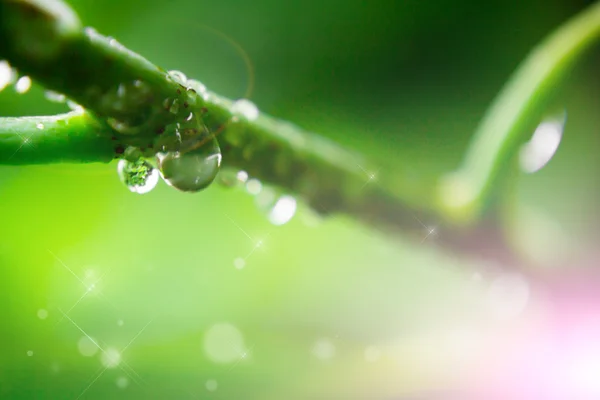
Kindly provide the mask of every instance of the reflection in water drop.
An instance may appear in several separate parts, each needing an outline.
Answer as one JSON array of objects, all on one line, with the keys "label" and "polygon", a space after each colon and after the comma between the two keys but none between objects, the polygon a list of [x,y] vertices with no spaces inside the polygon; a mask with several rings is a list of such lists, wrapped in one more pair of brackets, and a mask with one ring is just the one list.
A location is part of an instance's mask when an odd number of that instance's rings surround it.
[{"label": "reflection in water drop", "polygon": [[12,82],[14,75],[14,73],[10,65],[7,61],[2,60],[1,62],[0,60],[0,91],[1,91],[8,85]]},{"label": "reflection in water drop", "polygon": [[90,357],[96,354],[99,349],[99,347],[95,339],[91,338],[87,336],[82,336],[79,340],[77,344],[78,349],[81,355],[86,357]]},{"label": "reflection in water drop", "polygon": [[160,171],[164,180],[171,186],[179,190],[186,192],[197,192],[209,186],[215,179],[219,171],[221,160],[221,152],[217,141],[213,136],[205,143],[201,143],[198,148],[185,152],[179,152],[159,153],[157,156]]},{"label": "reflection in water drop", "polygon": [[174,81],[183,85],[184,84],[186,84],[187,78],[185,74],[183,72],[175,70],[168,71],[168,72],[171,78],[172,77]]},{"label": "reflection in water drop", "polygon": [[32,82],[30,77],[26,76],[22,76],[22,77],[18,79],[15,85],[15,90],[16,92],[21,94],[25,93],[31,88]]},{"label": "reflection in water drop", "polygon": [[235,326],[229,323],[218,323],[209,328],[204,337],[204,350],[208,358],[213,362],[225,364],[235,362],[245,357],[247,352],[242,334]]},{"label": "reflection in water drop", "polygon": [[121,159],[118,164],[117,169],[119,177],[124,184],[128,187],[131,192],[140,194],[144,194],[149,192],[156,187],[159,179],[159,172],[149,163],[141,159],[136,161],[132,161]]},{"label": "reflection in water drop", "polygon": [[561,141],[566,119],[566,112],[560,116],[549,118],[539,124],[529,142],[525,143],[522,147],[520,153],[520,164],[523,171],[527,173],[533,173],[538,171],[542,168],[549,162],[556,152]]},{"label": "reflection in water drop", "polygon": [[101,355],[101,362],[104,367],[109,368],[114,368],[118,366],[121,361],[121,354],[117,349],[113,348],[107,348]]}]

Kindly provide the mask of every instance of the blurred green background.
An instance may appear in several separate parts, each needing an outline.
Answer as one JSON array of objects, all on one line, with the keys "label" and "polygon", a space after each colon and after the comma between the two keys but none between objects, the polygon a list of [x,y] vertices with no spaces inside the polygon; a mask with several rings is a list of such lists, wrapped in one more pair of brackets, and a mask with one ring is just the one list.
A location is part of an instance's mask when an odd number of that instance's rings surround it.
[{"label": "blurred green background", "polygon": [[[377,232],[342,216],[322,221],[301,204],[291,223],[273,227],[244,188],[213,187],[195,195],[180,193],[161,182],[153,192],[142,196],[131,193],[118,181],[115,164],[0,167],[0,399],[397,399],[443,392],[460,385],[480,361],[474,348],[488,332],[500,332],[516,323],[497,309],[506,299],[489,292],[498,268],[482,260],[461,258],[439,250],[427,232],[441,221],[423,220],[422,241],[408,240],[405,235]],[[516,66],[545,35],[591,2],[582,0],[458,1],[377,0],[203,1],[71,0],[85,24],[111,36],[164,68],[181,70],[218,93],[234,98],[243,97],[253,76],[253,99],[263,111],[330,137],[404,173],[409,197],[423,196],[441,174],[457,166],[479,119]],[[600,116],[600,51],[596,50],[574,70],[554,103],[569,113],[564,139],[554,159],[539,173],[518,178],[518,206],[505,228],[524,258],[557,272],[574,269],[592,254],[597,235],[599,184],[597,177]],[[42,88],[36,86],[21,96],[8,87],[0,95],[0,116],[15,116],[63,112],[66,106],[45,101]],[[238,50],[224,35],[245,51],[254,66],[251,74]],[[233,265],[238,256],[246,259],[243,269]],[[103,349],[98,351],[87,334]]]}]

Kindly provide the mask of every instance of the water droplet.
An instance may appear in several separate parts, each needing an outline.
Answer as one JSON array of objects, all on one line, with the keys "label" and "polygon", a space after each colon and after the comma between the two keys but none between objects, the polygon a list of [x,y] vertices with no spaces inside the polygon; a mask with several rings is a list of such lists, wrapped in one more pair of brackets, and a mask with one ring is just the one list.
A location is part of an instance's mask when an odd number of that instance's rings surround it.
[{"label": "water droplet", "polygon": [[55,91],[46,90],[45,95],[46,99],[53,102],[62,103],[66,101],[66,96],[60,93],[54,92]]},{"label": "water droplet", "polygon": [[31,88],[32,82],[30,77],[28,76],[22,76],[22,77],[18,79],[15,85],[15,90],[16,92],[21,94],[25,93]]},{"label": "water droplet", "polygon": [[3,60],[1,61],[0,62],[0,91],[1,91],[14,80],[14,72],[10,65],[7,61]]},{"label": "water droplet", "polygon": [[159,153],[157,156],[158,162],[163,179],[170,185],[181,191],[188,192],[196,192],[206,188],[213,182],[219,171],[221,160],[221,153],[217,140],[212,136],[207,136],[205,140],[199,140],[195,149],[183,152],[179,152]]},{"label": "water droplet", "polygon": [[545,119],[537,127],[531,139],[522,146],[519,156],[522,170],[527,173],[533,173],[539,171],[549,162],[556,152],[561,141],[564,128],[566,121],[566,111],[563,114]]},{"label": "water droplet", "polygon": [[262,183],[257,179],[252,179],[248,180],[246,184],[246,189],[249,194],[253,195],[257,195],[261,192],[262,188]]},{"label": "water droplet", "polygon": [[127,388],[129,385],[129,381],[127,377],[123,376],[122,376],[118,378],[117,378],[116,382],[115,382],[118,388],[123,389]]},{"label": "water droplet", "polygon": [[142,159],[138,159],[137,161],[130,161],[125,159],[121,159],[118,164],[117,169],[119,177],[124,184],[128,187],[130,191],[140,194],[144,194],[149,192],[156,187],[159,179],[159,172],[148,162]]},{"label": "water droplet", "polygon": [[174,81],[180,84],[185,85],[187,80],[187,78],[185,74],[183,72],[175,70],[172,70],[168,71],[169,75],[173,78]]},{"label": "water droplet", "polygon": [[245,357],[247,353],[243,336],[237,327],[229,323],[219,323],[210,327],[207,331],[204,337],[204,350],[208,358],[212,361],[216,363],[226,364],[236,362]]},{"label": "water droplet", "polygon": [[83,336],[78,341],[77,345],[79,352],[82,356],[89,357],[93,356],[99,351],[99,347],[95,339],[87,336]]},{"label": "water droplet", "polygon": [[121,354],[117,349],[113,348],[107,348],[101,355],[101,362],[103,366],[109,369],[117,367],[121,361]]},{"label": "water droplet", "polygon": [[333,358],[335,354],[335,346],[330,340],[326,338],[318,339],[314,344],[312,348],[312,354],[317,358],[321,360],[329,360]]},{"label": "water droplet", "polygon": [[44,320],[48,317],[48,311],[44,309],[40,309],[37,311],[37,315],[39,319]]},{"label": "water droplet", "polygon": [[239,269],[243,269],[245,266],[246,262],[244,258],[239,257],[235,259],[234,260],[234,267],[239,270]]},{"label": "water droplet", "polygon": [[206,381],[205,386],[208,391],[213,392],[217,390],[218,386],[218,385],[217,381],[213,379],[210,379]]},{"label": "water droplet", "polygon": [[179,111],[179,101],[178,99],[174,99],[171,104],[169,108],[169,112],[170,112],[173,114],[177,114]]},{"label": "water droplet", "polygon": [[29,356],[29,357],[33,356],[33,352],[34,351],[31,350],[27,351],[27,356]]},{"label": "water droplet", "polygon": [[196,92],[197,94],[203,98],[205,98],[207,94],[207,89],[205,85],[200,82],[196,80],[191,79],[186,82],[186,85],[188,89],[188,90],[192,90]]},{"label": "water droplet", "polygon": [[252,121],[257,119],[259,115],[259,110],[255,104],[249,100],[245,99],[239,99],[232,104],[231,108],[231,112],[238,115],[243,117],[249,121]]},{"label": "water droplet", "polygon": [[36,126],[37,129],[42,130],[44,129],[44,125],[42,123],[38,123]]}]

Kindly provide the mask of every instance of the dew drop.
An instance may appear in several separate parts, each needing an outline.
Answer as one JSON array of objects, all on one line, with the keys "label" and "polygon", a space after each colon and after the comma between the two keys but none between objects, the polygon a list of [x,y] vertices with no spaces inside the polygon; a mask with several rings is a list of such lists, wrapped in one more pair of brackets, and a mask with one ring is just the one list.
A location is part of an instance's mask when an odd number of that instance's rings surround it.
[{"label": "dew drop", "polygon": [[46,99],[53,102],[62,103],[66,101],[66,96],[60,93],[55,92],[53,91],[47,90],[44,95],[45,95]]},{"label": "dew drop", "polygon": [[525,173],[533,173],[538,171],[544,167],[552,158],[556,152],[561,141],[566,120],[566,111],[563,114],[545,119],[537,127],[531,139],[522,146],[519,157],[521,168]]},{"label": "dew drop", "polygon": [[180,84],[185,85],[187,80],[187,78],[185,74],[183,72],[175,70],[172,70],[168,71],[168,73],[173,79],[176,82]]},{"label": "dew drop", "polygon": [[173,114],[177,114],[179,111],[179,101],[178,99],[174,99],[169,108],[169,112],[170,112]]},{"label": "dew drop", "polygon": [[42,130],[44,129],[44,125],[42,123],[38,123],[36,126],[37,129]]},{"label": "dew drop", "polygon": [[196,92],[199,95],[204,98],[207,92],[207,89],[205,85],[200,82],[196,80],[191,79],[186,82],[186,85],[188,89],[188,90],[192,90]]},{"label": "dew drop", "polygon": [[14,73],[13,70],[8,62],[4,60],[3,60],[1,61],[0,62],[0,91],[1,91],[8,85],[12,82],[14,77]]},{"label": "dew drop", "polygon": [[128,187],[131,192],[140,194],[144,194],[149,192],[156,187],[159,179],[159,172],[147,161],[140,159],[136,161],[130,161],[125,159],[121,159],[118,164],[117,169],[120,180]]},{"label": "dew drop", "polygon": [[30,77],[28,76],[22,76],[22,77],[18,79],[15,85],[15,90],[16,92],[21,94],[25,93],[31,88],[32,82]]},{"label": "dew drop", "polygon": [[206,140],[199,140],[197,148],[183,152],[176,152],[160,153],[156,156],[163,179],[171,186],[181,191],[188,192],[197,192],[209,186],[215,179],[219,171],[221,160],[221,153],[217,140],[212,135]]},{"label": "dew drop", "polygon": [[232,104],[231,109],[231,113],[239,115],[245,118],[249,121],[252,121],[257,119],[259,115],[259,111],[257,107],[254,103],[247,99],[239,99]]}]

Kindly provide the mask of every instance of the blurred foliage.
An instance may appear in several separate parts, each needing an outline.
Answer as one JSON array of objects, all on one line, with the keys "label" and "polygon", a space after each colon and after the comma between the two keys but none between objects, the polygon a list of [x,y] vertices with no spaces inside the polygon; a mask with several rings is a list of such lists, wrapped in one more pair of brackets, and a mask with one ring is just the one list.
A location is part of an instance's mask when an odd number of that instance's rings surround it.
[{"label": "blurred foliage", "polygon": [[[437,221],[423,221],[422,244],[374,231],[342,218],[320,221],[303,207],[285,227],[272,227],[249,195],[240,189],[213,188],[196,195],[181,194],[163,185],[143,197],[128,192],[117,179],[116,165],[0,167],[0,321],[0,399],[137,399],[208,398],[233,399],[384,398],[445,388],[452,368],[437,371],[424,367],[410,351],[393,356],[385,353],[379,363],[364,363],[364,347],[402,342],[405,346],[437,332],[492,323],[484,301],[485,281],[472,280],[474,272],[485,277],[491,267],[476,260],[460,260],[438,251],[426,229]],[[449,1],[272,0],[200,2],[188,0],[160,1],[72,0],[84,23],[116,39],[163,67],[181,70],[218,93],[234,98],[244,96],[251,75],[255,78],[252,98],[263,111],[294,122],[366,153],[410,183],[415,199],[426,195],[439,174],[456,166],[474,128],[498,90],[528,51],[555,27],[589,3],[581,0]],[[565,138],[552,162],[540,173],[518,179],[518,201],[561,226],[579,252],[597,237],[599,184],[596,178],[600,100],[599,53],[597,49],[573,74],[555,102],[569,112]],[[249,354],[232,364],[215,364],[202,350],[207,329],[223,321],[234,324],[244,336]],[[3,117],[61,112],[64,106],[47,102],[36,85],[24,96],[7,89],[0,93],[0,112]],[[83,358],[76,345],[83,334],[70,319],[104,346],[124,348],[122,364],[94,379],[103,369],[98,357]],[[557,238],[539,239],[545,225],[526,223],[518,208],[508,225],[525,253],[545,251]],[[335,357],[327,363],[316,360],[310,349],[319,338],[328,338],[335,346]],[[223,35],[238,43],[253,61],[252,75],[238,51]],[[233,268],[235,257],[248,257],[244,269]],[[87,294],[86,271],[98,285]],[[125,375],[130,383],[124,390],[114,382]],[[215,379],[217,391],[206,391],[205,382]],[[46,320],[36,316],[40,308],[49,311]],[[260,238],[265,245],[253,250]]]}]

